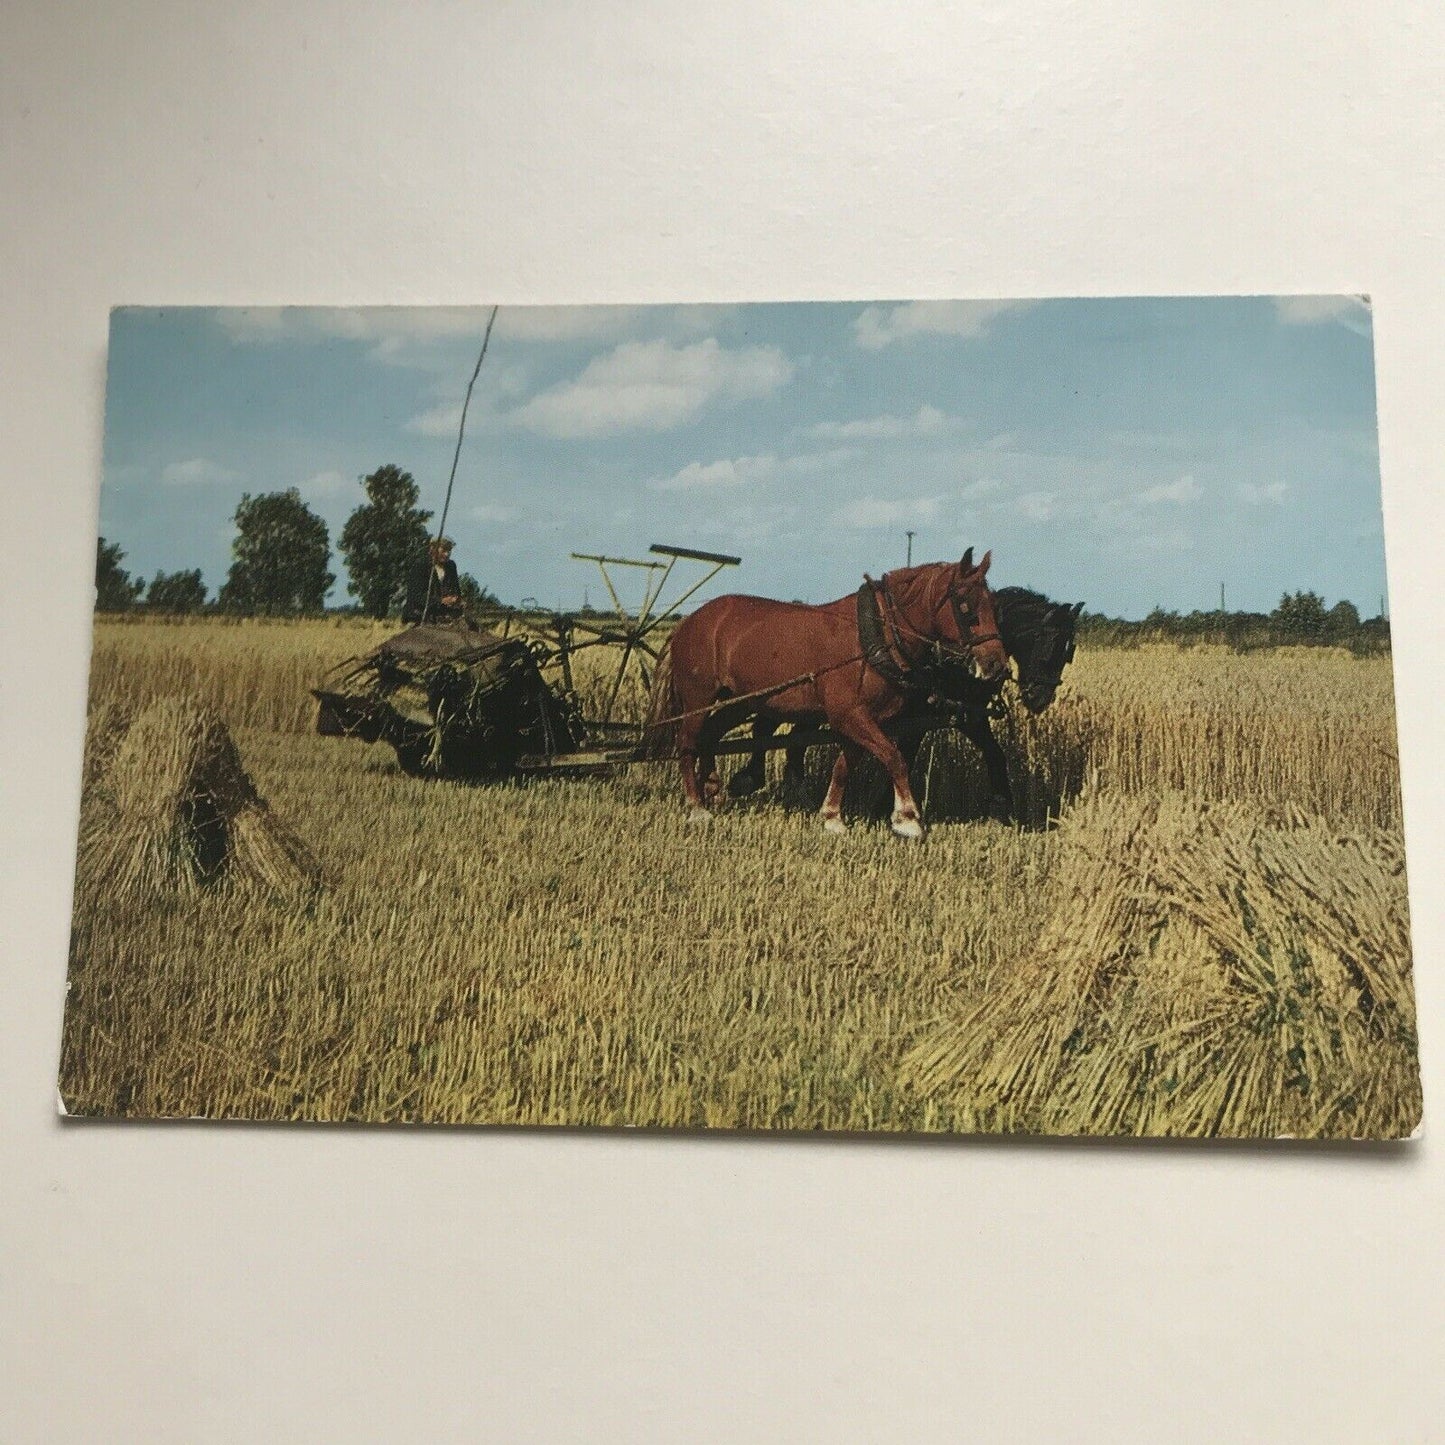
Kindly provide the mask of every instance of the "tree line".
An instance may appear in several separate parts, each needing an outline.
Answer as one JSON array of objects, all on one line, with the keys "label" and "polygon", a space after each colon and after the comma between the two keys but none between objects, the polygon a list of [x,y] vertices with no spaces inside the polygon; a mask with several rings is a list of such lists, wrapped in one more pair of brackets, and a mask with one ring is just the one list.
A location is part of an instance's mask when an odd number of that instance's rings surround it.
[{"label": "tree line", "polygon": [[[100,612],[124,612],[137,608],[180,614],[213,611],[242,616],[291,617],[322,614],[335,574],[330,570],[331,544],[326,522],[308,507],[296,488],[256,495],[243,494],[233,517],[236,530],[227,578],[214,599],[209,599],[200,569],[156,573],[149,583],[134,577],[121,565],[126,555],[119,544],[98,539],[95,605]],[[348,592],[357,600],[349,610],[381,619],[400,611],[411,573],[425,565],[431,512],[419,507],[420,491],[411,474],[390,463],[360,479],[368,500],[353,511],[341,531],[338,546],[348,574]],[[495,596],[465,572],[459,577],[463,602],[470,609],[498,603]]]},{"label": "tree line", "polygon": [[1270,613],[1216,610],[1181,613],[1156,607],[1142,620],[1124,620],[1085,611],[1077,622],[1080,641],[1133,647],[1148,642],[1172,642],[1183,645],[1212,644],[1228,646],[1237,652],[1280,646],[1342,646],[1361,656],[1389,650],[1391,639],[1389,620],[1383,615],[1363,619],[1354,603],[1343,599],[1330,606],[1314,590],[1283,594],[1278,605]]},{"label": "tree line", "polygon": [[[331,549],[327,526],[294,489],[257,495],[243,494],[233,517],[236,529],[228,577],[214,600],[208,598],[200,569],[156,573],[148,584],[121,567],[125,554],[118,544],[99,539],[96,580],[98,612],[122,612],[141,607],[160,613],[193,613],[208,610],[244,616],[300,616],[321,614],[335,577],[330,569]],[[1363,620],[1353,602],[1342,600],[1329,607],[1313,590],[1286,593],[1271,613],[1214,610],[1181,613],[1156,607],[1142,620],[1119,619],[1085,611],[1077,624],[1081,641],[1128,646],[1154,641],[1223,644],[1239,651],[1284,645],[1332,645],[1368,655],[1390,646],[1390,625],[1383,615]],[[413,569],[425,565],[431,512],[419,507],[420,491],[411,474],[390,463],[359,479],[367,500],[350,513],[337,542],[348,573],[348,592],[357,600],[349,609],[378,619],[398,613]],[[496,597],[465,572],[459,578],[467,610],[498,604]]]}]

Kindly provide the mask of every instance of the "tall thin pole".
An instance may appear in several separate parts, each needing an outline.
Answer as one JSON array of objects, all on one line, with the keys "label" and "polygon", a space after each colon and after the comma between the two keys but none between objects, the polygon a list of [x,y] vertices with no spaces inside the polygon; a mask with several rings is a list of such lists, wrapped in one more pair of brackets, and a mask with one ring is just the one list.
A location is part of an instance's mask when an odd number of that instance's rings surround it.
[{"label": "tall thin pole", "polygon": [[1221,580],[1220,589],[1220,600],[1219,609],[1221,613],[1225,612],[1225,586]]},{"label": "tall thin pole", "polygon": [[[444,537],[465,430],[466,417],[474,387],[481,369],[499,307],[494,305],[488,320],[477,361],[467,387],[460,415],[457,440],[448,480],[444,503],[436,535],[436,541]],[[429,564],[427,588],[422,614],[423,622],[429,617],[433,590],[436,579],[436,567]]]},{"label": "tall thin pole", "polygon": [[464,436],[466,417],[473,390],[483,362],[499,307],[494,305],[489,318],[477,362],[467,387],[459,422],[458,435],[437,536],[438,540],[445,535],[445,526],[450,506],[455,478]]},{"label": "tall thin pole", "polygon": [[914,530],[907,530],[906,535],[907,541],[906,566],[911,566],[912,545],[915,534]]}]

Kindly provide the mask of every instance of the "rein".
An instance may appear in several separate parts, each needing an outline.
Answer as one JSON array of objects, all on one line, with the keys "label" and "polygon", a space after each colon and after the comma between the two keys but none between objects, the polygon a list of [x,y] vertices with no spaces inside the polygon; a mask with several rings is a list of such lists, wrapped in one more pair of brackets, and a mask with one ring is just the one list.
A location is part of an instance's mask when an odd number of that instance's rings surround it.
[{"label": "rein", "polygon": [[[662,717],[646,725],[645,732],[655,732],[694,717],[709,715],[741,703],[758,702],[862,661],[868,664],[899,691],[929,693],[938,689],[940,675],[946,675],[947,663],[965,659],[971,664],[974,647],[984,642],[1003,641],[997,632],[974,635],[972,630],[975,619],[952,590],[936,604],[928,620],[934,619],[946,600],[951,604],[963,647],[956,647],[920,632],[900,620],[900,611],[885,578],[876,582],[866,574],[857,594],[858,631],[861,651],[820,668],[752,692],[733,695],[696,708]],[[930,645],[934,656],[926,663],[910,656],[898,638],[901,631]],[[877,593],[885,597],[894,616],[888,617]]]},{"label": "rein", "polygon": [[805,683],[815,683],[818,678],[840,669],[866,660],[866,654],[859,653],[809,672],[749,693],[731,695],[694,709],[675,714],[671,714],[645,725],[644,732],[653,732],[690,718],[711,714],[740,703],[763,700]]},{"label": "rein", "polygon": [[[934,606],[927,620],[931,625],[946,602],[950,605],[961,645],[953,645],[909,625],[885,577],[877,581],[866,575],[857,595],[859,635],[868,663],[894,686],[905,692],[932,692],[938,690],[940,681],[961,661],[972,671],[975,648],[984,643],[1003,640],[998,632],[976,633],[977,615],[952,588]],[[901,641],[901,634],[926,645],[923,658],[912,657]]]}]

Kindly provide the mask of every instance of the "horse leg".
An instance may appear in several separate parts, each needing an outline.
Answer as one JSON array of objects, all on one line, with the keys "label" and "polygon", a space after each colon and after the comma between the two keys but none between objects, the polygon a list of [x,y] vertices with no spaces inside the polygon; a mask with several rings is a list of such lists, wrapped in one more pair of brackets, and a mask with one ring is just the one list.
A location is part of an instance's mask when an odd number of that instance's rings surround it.
[{"label": "horse leg", "polygon": [[801,791],[806,784],[805,749],[804,745],[790,742],[785,751],[784,785]]},{"label": "horse leg", "polygon": [[721,715],[715,714],[706,719],[700,730],[696,745],[697,755],[696,776],[702,798],[703,808],[701,812],[694,811],[693,821],[710,820],[712,815],[708,810],[722,791],[721,779],[717,771],[715,750],[718,740],[727,729],[720,721]]},{"label": "horse leg", "polygon": [[717,769],[715,756],[711,752],[700,755],[698,769],[704,801],[710,809],[723,791],[722,779]]},{"label": "horse leg", "polygon": [[763,745],[771,739],[778,725],[778,721],[760,714],[754,718],[752,732],[755,747],[746,765],[735,773],[728,783],[728,793],[734,797],[742,797],[758,791],[764,785],[766,774],[766,751]]},{"label": "horse leg", "polygon": [[689,821],[706,822],[712,819],[707,810],[700,785],[699,758],[699,735],[702,729],[698,719],[687,718],[679,725],[678,740],[678,753],[682,784],[689,811]]},{"label": "horse leg", "polygon": [[857,711],[835,721],[834,726],[845,737],[877,758],[889,775],[894,791],[894,807],[891,819],[892,830],[897,836],[921,840],[923,832],[919,811],[912,795],[907,764],[900,750],[867,711]]},{"label": "horse leg", "polygon": [[820,810],[825,832],[841,834],[847,831],[847,824],[840,815],[849,766],[849,749],[846,745],[840,749],[834,765],[827,793]]},{"label": "horse leg", "polygon": [[1015,808],[1006,759],[1002,749],[992,731],[987,713],[971,711],[965,713],[963,720],[964,731],[981,751],[988,776],[991,794],[991,813],[999,821],[1008,823],[1013,821]]},{"label": "horse leg", "polygon": [[783,807],[788,808],[801,808],[806,810],[812,801],[808,797],[808,749],[801,743],[789,743],[783,757]]}]

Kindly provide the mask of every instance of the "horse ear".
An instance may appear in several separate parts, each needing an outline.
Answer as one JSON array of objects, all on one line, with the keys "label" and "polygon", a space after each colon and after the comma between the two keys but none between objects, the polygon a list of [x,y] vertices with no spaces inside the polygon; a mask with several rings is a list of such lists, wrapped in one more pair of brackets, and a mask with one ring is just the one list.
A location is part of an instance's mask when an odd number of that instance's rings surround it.
[{"label": "horse ear", "polygon": [[973,549],[970,545],[960,562],[959,569],[961,574],[967,574],[973,570]]},{"label": "horse ear", "polygon": [[1084,608],[1084,604],[1081,600],[1070,609],[1074,618],[1077,620]]},{"label": "horse ear", "polygon": [[991,551],[986,551],[976,570],[977,576],[981,579],[987,574],[991,561]]}]

